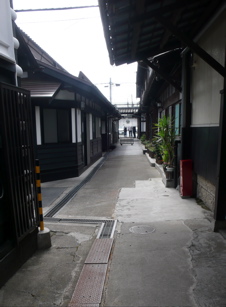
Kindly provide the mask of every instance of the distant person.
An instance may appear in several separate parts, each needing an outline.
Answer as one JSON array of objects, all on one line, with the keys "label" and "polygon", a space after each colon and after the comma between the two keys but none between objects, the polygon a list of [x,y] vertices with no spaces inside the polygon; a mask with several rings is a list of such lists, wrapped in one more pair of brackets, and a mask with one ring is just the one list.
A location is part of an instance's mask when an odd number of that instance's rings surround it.
[{"label": "distant person", "polygon": [[135,139],[136,137],[136,128],[137,127],[133,126],[133,135]]},{"label": "distant person", "polygon": [[129,129],[129,137],[132,137],[132,127],[127,128]]},{"label": "distant person", "polygon": [[128,135],[127,134],[127,127],[124,127],[124,136]]}]

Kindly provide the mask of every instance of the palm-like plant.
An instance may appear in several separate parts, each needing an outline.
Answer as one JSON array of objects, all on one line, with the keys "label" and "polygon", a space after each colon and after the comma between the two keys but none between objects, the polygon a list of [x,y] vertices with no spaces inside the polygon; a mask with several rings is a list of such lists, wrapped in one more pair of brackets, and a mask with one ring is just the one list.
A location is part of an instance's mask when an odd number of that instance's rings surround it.
[{"label": "palm-like plant", "polygon": [[172,117],[168,117],[164,116],[158,120],[158,121],[159,122],[154,125],[156,130],[155,137],[155,142],[159,144],[164,163],[166,163],[170,166],[173,166],[174,160],[174,150],[175,132],[173,122],[171,118]]}]

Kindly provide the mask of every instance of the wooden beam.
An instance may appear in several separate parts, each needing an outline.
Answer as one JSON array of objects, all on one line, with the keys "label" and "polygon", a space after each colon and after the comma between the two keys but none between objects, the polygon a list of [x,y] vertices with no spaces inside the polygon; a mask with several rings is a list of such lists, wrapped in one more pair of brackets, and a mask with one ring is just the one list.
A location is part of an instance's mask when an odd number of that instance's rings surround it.
[{"label": "wooden beam", "polygon": [[[171,32],[167,29],[166,29],[161,42],[160,45],[160,50],[163,49],[164,45],[168,42],[169,37],[171,36]],[[176,22],[180,19],[182,10],[177,10],[179,11],[175,11],[171,19],[173,24],[174,24],[174,25],[178,23]]]},{"label": "wooden beam", "polygon": [[[139,40],[141,28],[143,21],[137,22],[134,26],[132,42],[132,45],[131,58],[134,59],[136,53]],[[142,14],[144,13],[145,3],[146,0],[138,0],[140,1],[136,1],[136,11],[138,15]]]},{"label": "wooden beam", "polygon": [[[143,14],[137,15],[137,14],[133,17],[128,17],[128,20],[123,19],[119,21],[118,21],[114,21],[115,16],[117,20],[118,20],[117,17],[125,13],[123,12],[120,14],[119,12],[110,14],[109,19],[111,22],[111,26],[115,28],[123,25],[126,23],[133,24],[137,22],[141,22],[145,20],[147,20],[156,16],[157,15],[165,13],[174,12],[179,9],[186,9],[187,6],[192,4],[195,3],[197,4],[197,0],[189,0],[191,1],[185,0],[181,0],[174,3],[169,4],[162,6],[159,8],[152,9],[148,12],[144,12]],[[204,0],[199,0],[199,5],[201,5],[207,1]],[[150,0],[148,3],[150,2],[150,7],[152,4]],[[141,1],[139,0],[140,1],[135,1],[137,2]]]},{"label": "wooden beam", "polygon": [[143,59],[142,61],[150,67],[159,75],[170,84],[176,88],[177,90],[181,92],[182,90],[182,89],[178,83],[173,80],[172,79],[169,75],[166,74],[155,65],[147,59]]},{"label": "wooden beam", "polygon": [[202,48],[192,40],[185,35],[174,25],[169,21],[163,17],[159,15],[160,16],[155,16],[156,20],[172,33],[174,35],[179,39],[180,39],[183,44],[188,47],[194,52],[208,64],[221,75],[224,77],[226,76],[226,69]]}]

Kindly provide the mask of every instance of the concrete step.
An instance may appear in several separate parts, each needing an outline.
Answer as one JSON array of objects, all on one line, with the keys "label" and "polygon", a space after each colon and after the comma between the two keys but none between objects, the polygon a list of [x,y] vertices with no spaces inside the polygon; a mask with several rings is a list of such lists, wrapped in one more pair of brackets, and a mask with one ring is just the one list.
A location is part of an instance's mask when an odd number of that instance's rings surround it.
[{"label": "concrete step", "polygon": [[122,188],[119,194],[119,199],[155,199],[161,197],[171,196],[174,197],[175,193],[178,194],[178,191],[171,189],[165,188],[165,186],[160,187],[158,186],[149,186],[151,187],[137,188]]},{"label": "concrete step", "polygon": [[153,179],[145,180],[136,180],[135,183],[135,188],[150,188],[154,186],[163,186],[162,178],[151,178]]}]

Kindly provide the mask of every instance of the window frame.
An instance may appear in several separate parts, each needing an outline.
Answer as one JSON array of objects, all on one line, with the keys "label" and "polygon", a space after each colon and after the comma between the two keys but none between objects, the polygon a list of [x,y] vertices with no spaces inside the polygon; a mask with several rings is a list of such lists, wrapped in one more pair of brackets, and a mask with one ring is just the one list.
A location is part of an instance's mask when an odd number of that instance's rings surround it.
[{"label": "window frame", "polygon": [[[43,144],[46,145],[66,144],[70,144],[72,141],[71,121],[71,108],[51,108],[45,107],[43,108],[42,109],[41,115],[42,121],[41,119],[42,131],[42,136]],[[57,141],[55,142],[50,142],[46,141],[45,128],[45,114],[44,116],[45,110],[55,110],[56,114],[56,135]],[[64,121],[60,121],[60,116],[62,113],[62,111],[66,111],[67,113],[68,121],[66,122],[68,126],[67,129],[67,133],[68,135],[67,140],[60,140],[61,138],[59,131],[60,129],[60,125],[65,122]]]}]

